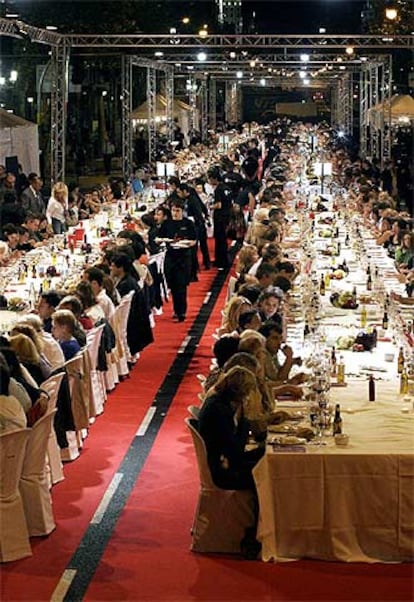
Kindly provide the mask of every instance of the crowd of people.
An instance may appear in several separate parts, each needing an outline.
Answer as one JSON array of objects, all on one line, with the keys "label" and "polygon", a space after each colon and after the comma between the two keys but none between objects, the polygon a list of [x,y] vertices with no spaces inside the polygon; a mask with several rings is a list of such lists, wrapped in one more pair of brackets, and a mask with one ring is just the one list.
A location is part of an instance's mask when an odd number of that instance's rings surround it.
[{"label": "crowd of people", "polygon": [[[140,205],[140,212],[125,216],[123,230],[110,240],[93,266],[87,265],[74,290],[42,292],[35,313],[22,315],[7,338],[2,336],[0,352],[2,400],[9,396],[13,402],[1,405],[0,424],[3,430],[9,424],[24,424],[24,415],[39,397],[42,382],[82,348],[86,341],[85,331],[104,321],[109,325],[119,299],[133,291],[140,300],[131,310],[135,322],[139,322],[139,343],[129,338],[132,354],[153,341],[150,320],[153,307],[161,304],[159,273],[149,270],[148,259],[165,251],[164,274],[172,297],[173,321],[182,322],[186,319],[188,286],[197,280],[200,269],[228,269],[233,261],[228,248],[232,241],[237,252],[234,274],[230,279],[228,298],[214,348],[214,368],[204,381],[203,402],[198,419],[199,431],[205,441],[212,478],[219,487],[233,489],[254,488],[251,470],[262,454],[267,425],[284,420],[283,412],[274,410],[274,395],[301,398],[305,374],[298,370],[301,360],[285,342],[287,324],[290,318],[289,293],[299,273],[299,264],[289,258],[292,250],[300,248],[302,241],[291,234],[291,227],[298,199],[295,185],[318,182],[311,167],[321,150],[332,164],[332,184],[346,190],[348,210],[362,217],[364,225],[393,259],[401,280],[406,286],[406,295],[394,295],[399,302],[412,304],[414,287],[414,243],[411,190],[406,189],[404,198],[398,195],[398,189],[389,178],[389,164],[381,170],[376,162],[350,156],[327,126],[310,126],[312,135],[319,138],[319,151],[309,148],[309,126],[280,120],[264,128],[256,128],[254,136],[240,135],[227,153],[199,143],[176,154],[177,176],[170,177],[164,200],[154,204],[153,191],[156,180],[148,166],[136,172],[130,182],[83,191],[58,181],[54,186],[47,204],[42,195],[42,180],[34,173],[16,187],[16,177],[0,168],[0,200],[3,240],[0,247],[0,266],[10,266],[33,248],[49,244],[53,236],[113,205],[120,197]],[[254,452],[245,452],[247,442],[253,437],[259,444]],[[213,252],[208,244],[209,233],[215,239]],[[316,202],[323,206],[323,195]]]}]

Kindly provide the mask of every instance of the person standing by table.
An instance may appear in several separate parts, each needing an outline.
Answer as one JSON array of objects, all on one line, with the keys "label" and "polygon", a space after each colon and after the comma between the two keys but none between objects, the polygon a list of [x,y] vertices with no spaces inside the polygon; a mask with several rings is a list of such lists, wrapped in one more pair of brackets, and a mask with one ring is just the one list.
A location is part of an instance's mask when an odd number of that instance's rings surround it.
[{"label": "person standing by table", "polygon": [[[176,191],[179,197],[185,202],[187,210],[188,217],[193,219],[196,230],[197,238],[203,258],[203,263],[206,270],[210,269],[211,264],[207,242],[206,222],[208,222],[209,216],[207,208],[197,193],[194,188],[185,183],[180,183]],[[193,272],[192,276],[196,280],[197,274],[199,267],[197,256],[197,245],[193,248],[194,258]]]},{"label": "person standing by table", "polygon": [[189,219],[183,217],[184,202],[179,199],[173,199],[170,209],[172,218],[163,222],[159,231],[159,237],[155,240],[157,242],[163,239],[168,239],[164,268],[166,279],[172,295],[174,313],[172,318],[182,323],[185,319],[187,310],[187,289],[191,276],[191,249],[196,243],[196,233],[194,223]]},{"label": "person standing by table", "polygon": [[43,214],[45,210],[45,204],[41,192],[43,182],[39,176],[33,172],[28,175],[28,181],[29,185],[23,190],[20,196],[21,203],[27,217],[28,214]]},{"label": "person standing by table", "polygon": [[213,167],[207,172],[209,184],[214,188],[214,201],[212,205],[213,213],[214,234],[215,244],[215,258],[214,265],[220,269],[224,269],[228,267],[227,227],[229,223],[232,203],[232,192],[230,188],[220,181],[220,173],[218,167]]},{"label": "person standing by table", "polygon": [[66,223],[65,223],[68,206],[68,188],[64,182],[57,182],[52,189],[52,193],[47,206],[46,214],[48,219],[52,226],[54,234],[63,234],[66,230]]}]

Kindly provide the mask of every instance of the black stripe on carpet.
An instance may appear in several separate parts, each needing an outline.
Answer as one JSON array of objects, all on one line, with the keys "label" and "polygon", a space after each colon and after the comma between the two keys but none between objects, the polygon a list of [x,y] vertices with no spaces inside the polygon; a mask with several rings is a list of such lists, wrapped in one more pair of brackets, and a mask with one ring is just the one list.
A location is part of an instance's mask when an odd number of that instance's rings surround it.
[{"label": "black stripe on carpet", "polygon": [[[178,353],[158,391],[152,404],[156,409],[155,413],[144,436],[135,436],[117,472],[122,477],[99,523],[95,524],[90,524],[69,563],[65,570],[76,572],[63,600],[67,602],[81,601],[96,570],[118,519],[132,491],[136,481],[146,461],[169,408],[199,343],[205,328],[228,274],[228,269],[218,272],[212,284],[210,297],[207,302],[203,304],[193,324],[187,334],[190,339],[183,351]],[[230,251],[233,256],[238,247],[234,246]]]}]

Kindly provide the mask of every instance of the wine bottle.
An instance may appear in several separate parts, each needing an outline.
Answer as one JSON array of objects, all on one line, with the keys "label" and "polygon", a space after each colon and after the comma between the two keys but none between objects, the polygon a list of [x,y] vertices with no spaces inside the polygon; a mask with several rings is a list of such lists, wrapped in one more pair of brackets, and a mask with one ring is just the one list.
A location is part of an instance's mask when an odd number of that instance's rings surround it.
[{"label": "wine bottle", "polygon": [[320,285],[320,295],[325,295],[325,281],[323,273],[321,276]]},{"label": "wine bottle", "polygon": [[405,367],[404,365],[400,378],[400,394],[405,396],[408,392],[408,375]]},{"label": "wine bottle", "polygon": [[399,351],[397,366],[397,368],[398,374],[402,374],[404,367],[404,357],[403,348],[401,347]]},{"label": "wine bottle", "polygon": [[345,382],[345,368],[344,359],[342,355],[341,355],[339,359],[338,365],[337,368],[337,383],[340,384],[344,384]]},{"label": "wine bottle", "polygon": [[342,432],[342,420],[340,410],[340,405],[336,403],[335,412],[333,423],[333,435],[341,434]]},{"label": "wine bottle", "polygon": [[369,401],[371,402],[375,401],[375,381],[372,374],[371,376],[370,374],[368,387],[369,391]]},{"label": "wine bottle", "polygon": [[354,286],[352,292],[352,299],[354,303],[355,305],[357,301],[357,291],[356,286]]},{"label": "wine bottle", "polygon": [[366,285],[367,291],[371,291],[372,289],[372,278],[371,273],[369,273],[367,278],[367,282]]},{"label": "wine bottle", "polygon": [[332,347],[331,356],[331,374],[332,376],[336,376],[337,370],[337,363],[335,347]]},{"label": "wine bottle", "polygon": [[361,328],[365,329],[367,324],[367,310],[365,305],[363,305],[361,311]]},{"label": "wine bottle", "polygon": [[385,309],[382,322],[382,326],[384,330],[387,330],[388,328],[388,314],[386,310]]}]

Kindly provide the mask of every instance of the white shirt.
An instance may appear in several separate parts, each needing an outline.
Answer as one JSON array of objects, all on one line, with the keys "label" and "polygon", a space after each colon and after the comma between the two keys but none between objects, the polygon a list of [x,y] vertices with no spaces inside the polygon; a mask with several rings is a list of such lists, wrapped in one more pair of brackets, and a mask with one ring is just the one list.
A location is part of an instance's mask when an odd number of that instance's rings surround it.
[{"label": "white shirt", "polygon": [[46,215],[50,223],[53,218],[63,223],[65,222],[65,209],[63,205],[58,201],[52,197],[49,200],[47,207]]},{"label": "white shirt", "polygon": [[103,310],[103,309],[98,302],[96,304],[90,307],[85,310],[85,314],[91,319],[94,325],[100,320],[106,318],[105,314]]},{"label": "white shirt", "polygon": [[102,308],[105,318],[109,321],[114,314],[115,308],[114,304],[103,288],[96,297],[97,304]]},{"label": "white shirt", "polygon": [[263,258],[259,258],[252,266],[248,271],[248,274],[252,276],[256,276],[256,275],[258,268],[262,263],[263,262]]},{"label": "white shirt", "polygon": [[41,334],[42,341],[44,346],[43,353],[49,362],[51,367],[52,372],[62,367],[65,362],[65,359],[61,348],[58,342],[54,338],[51,334],[43,331]]}]

